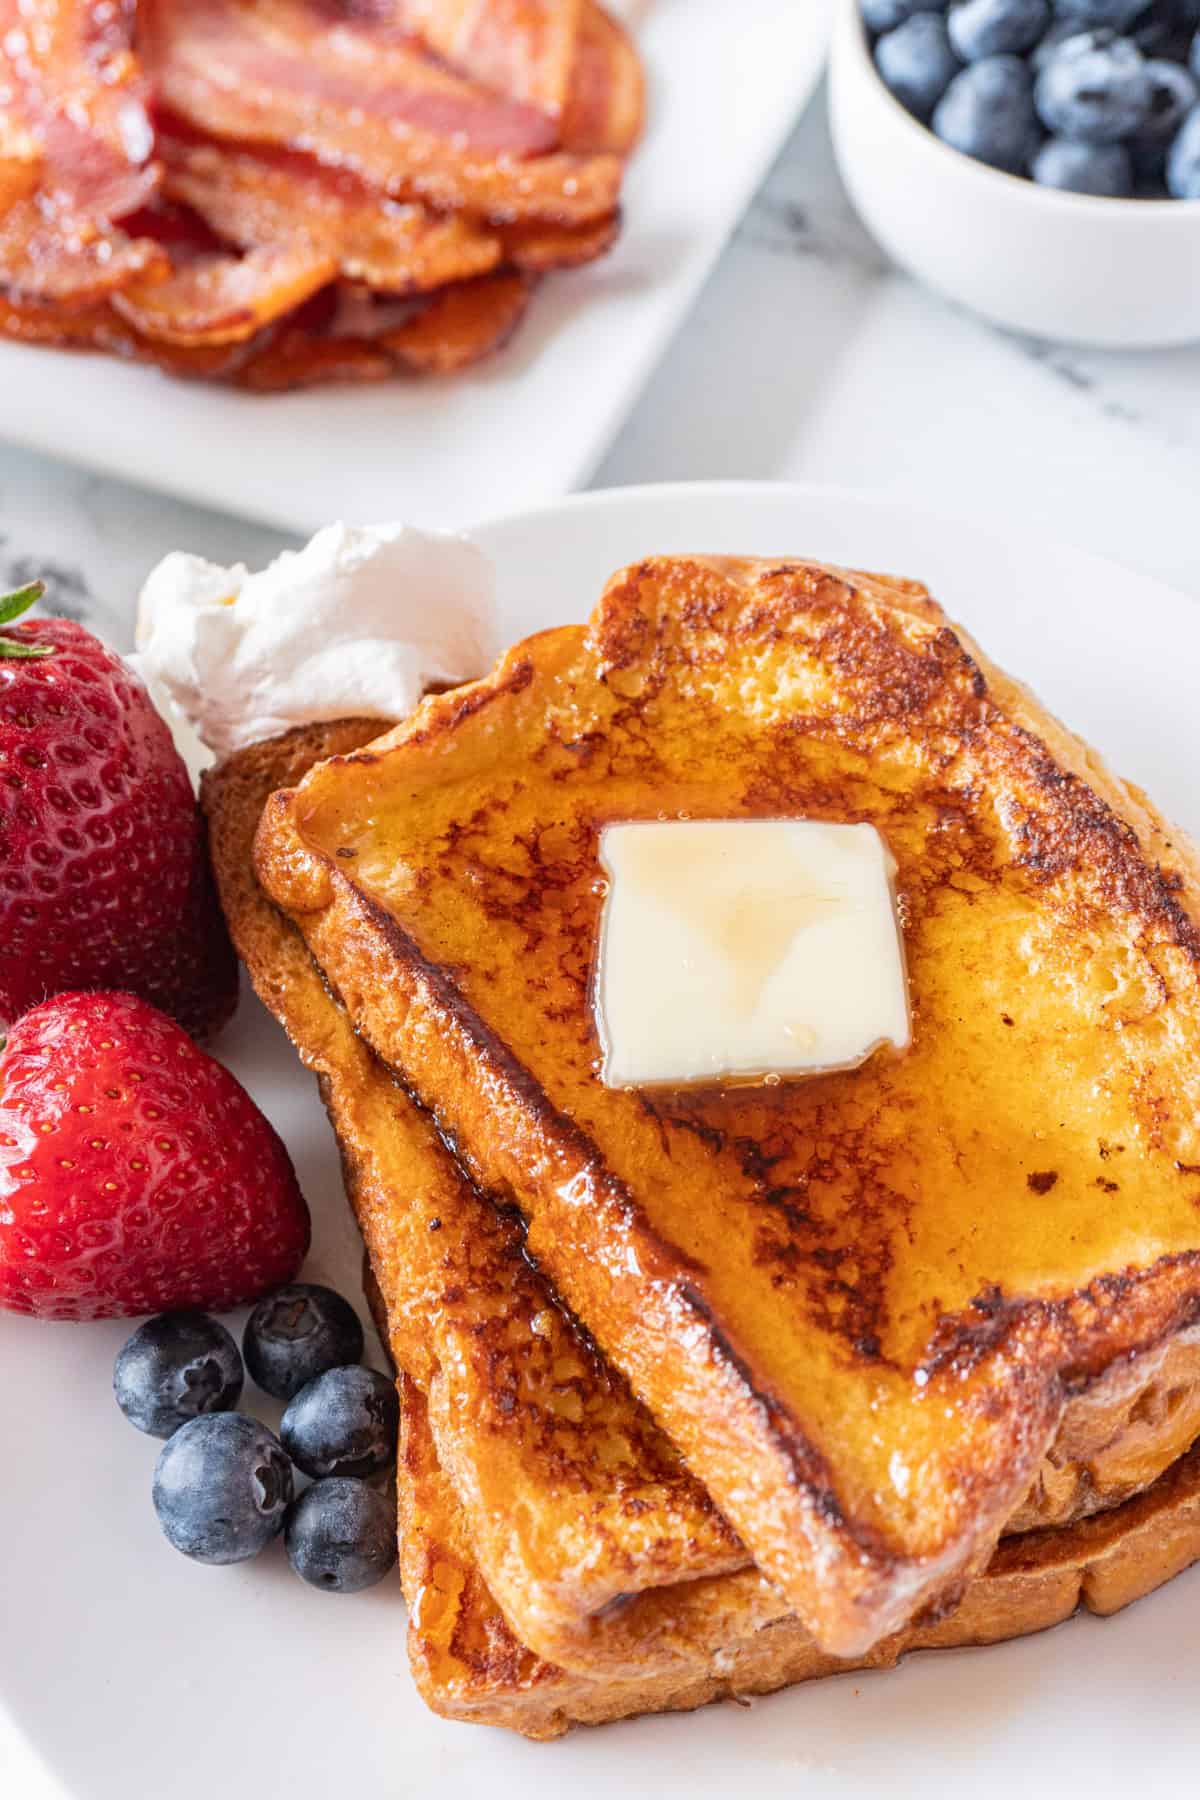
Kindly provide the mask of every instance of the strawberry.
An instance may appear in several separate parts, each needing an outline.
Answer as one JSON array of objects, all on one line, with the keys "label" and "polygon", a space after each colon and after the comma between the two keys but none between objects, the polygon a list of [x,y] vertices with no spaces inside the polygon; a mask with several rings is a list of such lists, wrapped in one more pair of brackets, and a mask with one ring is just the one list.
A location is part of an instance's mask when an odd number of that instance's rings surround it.
[{"label": "strawberry", "polygon": [[[13,1020],[39,1000],[71,988],[118,988],[135,992],[169,1012],[197,1036],[213,1030],[232,1013],[237,991],[236,964],[215,896],[203,827],[185,765],[142,683],[121,660],[76,622],[52,619],[23,623],[0,633],[0,1020]],[[42,592],[37,583],[0,601],[0,625],[9,626]]]},{"label": "strawberry", "polygon": [[12,1028],[0,1056],[0,1306],[39,1317],[78,1320],[199,1307],[220,1311],[254,1299],[294,1277],[309,1245],[310,1220],[289,1156],[276,1132],[232,1074],[196,1045],[175,1022],[131,994],[69,993],[35,1007]]}]

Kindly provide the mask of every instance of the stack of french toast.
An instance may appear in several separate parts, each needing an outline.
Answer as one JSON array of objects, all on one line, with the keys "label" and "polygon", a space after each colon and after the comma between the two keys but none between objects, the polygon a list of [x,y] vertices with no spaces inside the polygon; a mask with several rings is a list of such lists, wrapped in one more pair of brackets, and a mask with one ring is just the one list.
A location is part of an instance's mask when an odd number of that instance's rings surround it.
[{"label": "stack of french toast", "polygon": [[[371,1300],[398,1373],[404,1417],[398,1507],[412,1668],[422,1695],[437,1712],[551,1738],[570,1726],[753,1694],[927,1647],[988,1643],[1055,1625],[1081,1606],[1112,1613],[1200,1558],[1200,1091],[1200,859],[1151,807],[978,652],[917,585],[804,562],[655,558],[613,576],[590,622],[518,643],[483,680],[433,696],[385,735],[369,720],[316,725],[235,753],[206,777],[204,797],[224,911],[255,988],[319,1081],[366,1246]],[[605,825],[680,814],[696,819],[816,819],[875,825],[894,858],[913,1029],[909,1048],[806,1079],[643,1088],[605,1085],[593,1001]]]}]

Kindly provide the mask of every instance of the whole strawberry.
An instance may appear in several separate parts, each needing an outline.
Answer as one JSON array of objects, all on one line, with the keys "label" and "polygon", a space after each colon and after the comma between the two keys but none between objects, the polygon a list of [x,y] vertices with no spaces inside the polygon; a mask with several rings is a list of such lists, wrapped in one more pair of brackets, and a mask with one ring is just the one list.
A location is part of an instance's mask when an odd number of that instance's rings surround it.
[{"label": "whole strawberry", "polygon": [[12,1028],[0,1056],[0,1307],[53,1319],[82,1320],[197,1307],[221,1311],[256,1298],[295,1276],[309,1244],[310,1220],[288,1153],[275,1131],[236,1079],[165,1016],[131,994],[66,993],[31,1010]]},{"label": "whole strawberry", "polygon": [[0,601],[0,699],[0,1021],[11,1021],[43,998],[72,988],[118,988],[135,992],[172,1014],[196,1036],[214,1030],[234,1009],[237,987],[236,964],[212,886],[203,827],[186,769],[142,683],[120,659],[77,623],[51,619],[10,625],[41,593],[38,583]]}]

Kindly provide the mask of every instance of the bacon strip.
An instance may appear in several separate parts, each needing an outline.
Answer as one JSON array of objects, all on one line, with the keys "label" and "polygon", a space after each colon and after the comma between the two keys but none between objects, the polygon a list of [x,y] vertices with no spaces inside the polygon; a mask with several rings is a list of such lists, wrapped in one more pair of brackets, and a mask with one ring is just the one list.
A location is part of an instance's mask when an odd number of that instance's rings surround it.
[{"label": "bacon strip", "polygon": [[629,35],[596,0],[356,0],[354,16],[414,34],[456,70],[510,100],[535,107],[561,124],[561,148],[580,153],[629,155],[641,134],[644,116],[644,85],[640,61]]},{"label": "bacon strip", "polygon": [[302,242],[284,242],[255,248],[241,257],[225,252],[205,252],[181,262],[164,280],[132,283],[111,297],[111,305],[141,336],[156,342],[189,348],[241,343],[304,303],[337,276],[337,261]]},{"label": "bacon strip", "polygon": [[640,61],[629,35],[596,0],[352,0],[354,16],[416,35],[458,72],[513,101],[532,106],[561,123],[561,147],[585,155],[610,153],[627,157],[640,137],[644,116],[644,85]]},{"label": "bacon strip", "polygon": [[168,128],[159,133],[159,150],[165,166],[164,192],[190,207],[221,238],[246,250],[287,238],[306,242],[336,259],[342,277],[391,294],[421,293],[487,273],[503,262],[532,273],[577,266],[595,259],[612,246],[620,223],[617,214],[571,229],[536,224],[493,229],[458,215],[438,215],[418,204],[390,202],[344,171],[329,170],[298,154],[257,147],[253,150],[189,139]]},{"label": "bacon strip", "polygon": [[[533,283],[527,278],[509,273],[500,273],[446,289],[409,311],[402,322],[374,331],[368,314],[358,307],[341,308],[328,325],[302,323],[285,329],[237,374],[239,384],[257,391],[277,391],[334,380],[374,381],[402,372],[417,374],[456,372],[501,347],[515,330],[528,304]],[[385,318],[394,309],[382,307]]]},{"label": "bacon strip", "polygon": [[270,332],[242,344],[193,348],[156,344],[142,337],[106,303],[99,302],[90,307],[70,310],[19,304],[0,293],[0,335],[22,343],[54,348],[105,352],[123,359],[151,364],[174,376],[209,379],[228,379],[267,344]]},{"label": "bacon strip", "polygon": [[70,312],[48,307],[22,306],[0,294],[0,335],[28,344],[108,352],[127,360],[148,362],[175,376],[230,380],[257,392],[277,392],[329,382],[378,381],[405,372],[416,375],[454,373],[501,347],[516,328],[528,304],[533,282],[516,274],[502,273],[450,287],[418,303],[382,304],[378,329],[372,324],[370,308],[335,306],[328,288],[280,325],[270,326],[241,342],[188,344],[154,340],[136,329],[132,319],[104,303]]},{"label": "bacon strip", "polygon": [[551,152],[557,136],[555,124],[533,108],[498,98],[449,72],[392,33],[367,23],[329,22],[299,0],[145,0],[144,56],[166,105],[192,125],[225,138],[307,151],[331,166],[349,169],[397,199],[424,199],[437,208],[465,211],[502,224],[534,219],[568,227],[608,215],[616,209],[621,172],[620,159]]},{"label": "bacon strip", "polygon": [[584,0],[376,0],[369,2],[360,9],[416,35],[451,66],[499,95],[535,108],[554,119],[561,118],[570,90]]},{"label": "bacon strip", "polygon": [[548,226],[513,226],[502,231],[503,260],[516,268],[531,273],[544,273],[576,267],[595,260],[607,252],[615,242],[620,228],[620,214],[614,213],[593,223],[571,229],[558,229]]},{"label": "bacon strip", "polygon": [[563,147],[580,154],[611,153],[625,158],[634,150],[643,130],[645,101],[644,80],[640,59],[626,31],[594,0],[585,0],[578,34],[569,95],[562,121]]},{"label": "bacon strip", "polygon": [[286,392],[297,388],[334,383],[364,383],[388,379],[396,373],[396,365],[387,351],[365,340],[324,336],[300,327],[291,327],[246,364],[236,377],[238,385],[259,393]]},{"label": "bacon strip", "polygon": [[86,305],[136,275],[149,275],[163,260],[154,242],[133,240],[115,223],[144,204],[157,186],[160,171],[151,159],[153,135],[145,107],[146,87],[130,47],[133,18],[132,0],[0,0],[0,282],[17,294],[37,300]]},{"label": "bacon strip", "polygon": [[282,241],[303,242],[332,259],[343,276],[392,293],[416,293],[486,273],[501,261],[501,243],[495,234],[457,215],[436,215],[420,205],[391,202],[345,172],[325,169],[310,159],[285,151],[253,150],[188,140],[164,131],[158,145],[165,164],[165,193],[191,207],[220,237],[247,250]]},{"label": "bacon strip", "polygon": [[381,341],[403,368],[415,373],[452,373],[500,349],[510,338],[527,310],[533,287],[531,279],[511,272],[443,289],[410,320],[383,334]]}]

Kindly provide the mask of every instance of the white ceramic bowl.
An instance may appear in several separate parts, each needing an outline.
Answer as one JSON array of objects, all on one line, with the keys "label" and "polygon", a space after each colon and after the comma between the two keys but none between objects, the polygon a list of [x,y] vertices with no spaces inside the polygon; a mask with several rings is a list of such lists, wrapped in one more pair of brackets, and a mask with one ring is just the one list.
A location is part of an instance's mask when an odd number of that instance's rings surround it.
[{"label": "white ceramic bowl", "polygon": [[1200,201],[1135,201],[1081,196],[1048,189],[992,169],[943,144],[892,97],[875,69],[856,0],[839,0],[831,60],[831,113],[836,152],[847,189],[868,227],[897,262],[941,292],[1003,326],[1047,338],[1106,347],[1154,347],[1200,340]]}]

